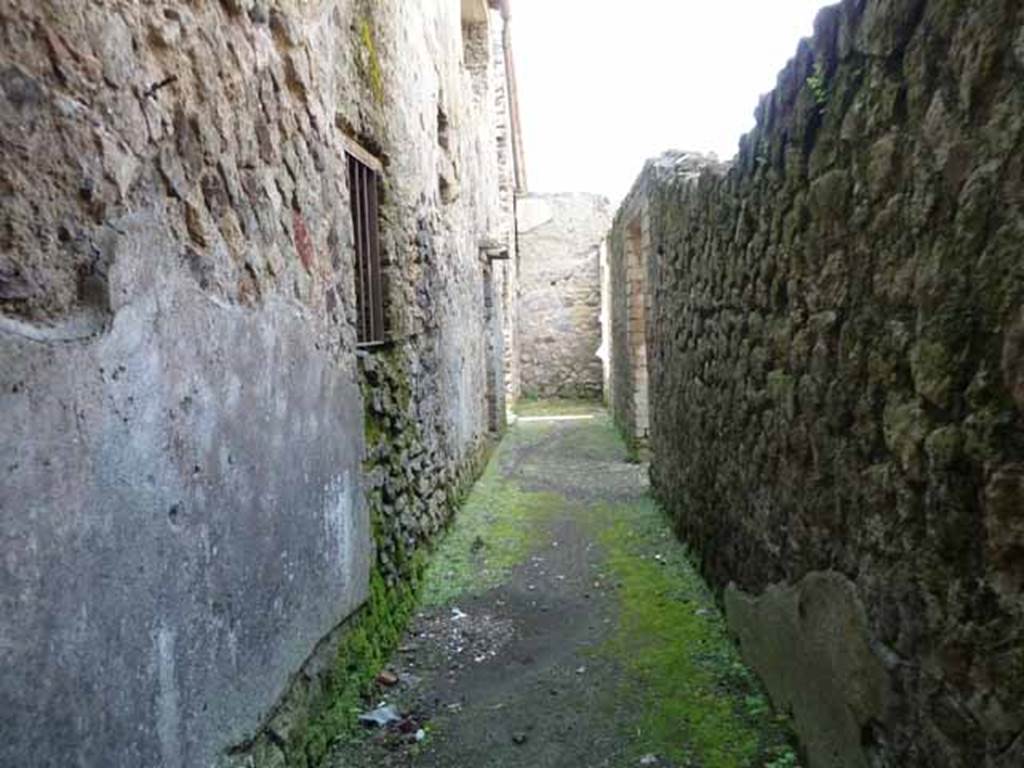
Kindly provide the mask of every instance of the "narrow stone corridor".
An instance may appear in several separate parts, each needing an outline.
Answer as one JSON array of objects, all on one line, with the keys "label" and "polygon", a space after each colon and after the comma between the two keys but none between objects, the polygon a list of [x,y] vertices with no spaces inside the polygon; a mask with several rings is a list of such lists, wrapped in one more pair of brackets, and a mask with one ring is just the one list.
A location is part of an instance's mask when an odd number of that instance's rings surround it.
[{"label": "narrow stone corridor", "polygon": [[329,761],[330,766],[530,767],[702,766],[708,768],[797,765],[785,722],[773,716],[754,678],[739,659],[712,598],[648,494],[645,466],[633,462],[606,414],[587,405],[561,409],[534,403],[507,435],[426,569],[420,608],[394,657],[379,678],[367,708],[390,705],[399,720],[384,728],[367,727],[344,738]]},{"label": "narrow stone corridor", "polygon": [[714,3],[534,3],[505,0],[3,0],[0,16],[0,768],[631,768],[1024,768],[1024,0],[724,0]]}]

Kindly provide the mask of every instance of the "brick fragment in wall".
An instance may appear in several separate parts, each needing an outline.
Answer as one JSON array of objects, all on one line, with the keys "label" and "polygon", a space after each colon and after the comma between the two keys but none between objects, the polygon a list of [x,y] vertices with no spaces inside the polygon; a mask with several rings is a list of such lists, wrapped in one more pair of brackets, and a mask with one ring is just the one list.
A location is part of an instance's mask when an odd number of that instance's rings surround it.
[{"label": "brick fragment in wall", "polygon": [[[1020,515],[1024,430],[1021,387],[1024,288],[1022,180],[1024,176],[1024,70],[1019,53],[1024,17],[1017,6],[898,1],[886,3],[845,2],[820,12],[816,29],[758,108],[758,122],[729,163],[690,153],[669,153],[649,163],[616,217],[609,241],[612,284],[612,404],[616,419],[629,433],[643,410],[633,325],[645,329],[653,488],[731,609],[730,621],[781,707],[792,706],[813,766],[1017,764],[1023,757],[1024,609]],[[807,663],[798,669],[775,652],[780,647],[802,648]],[[644,269],[628,259],[634,242],[644,243]]]}]

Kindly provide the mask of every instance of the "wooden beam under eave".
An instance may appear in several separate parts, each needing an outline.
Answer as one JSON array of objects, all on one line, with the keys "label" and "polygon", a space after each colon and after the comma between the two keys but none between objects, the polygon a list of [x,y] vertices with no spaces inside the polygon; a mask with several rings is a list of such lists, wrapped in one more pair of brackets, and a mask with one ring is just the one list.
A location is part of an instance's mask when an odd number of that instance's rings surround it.
[{"label": "wooden beam under eave", "polygon": [[508,105],[511,124],[511,135],[514,166],[515,185],[517,194],[524,194],[528,191],[526,170],[525,153],[523,145],[523,137],[520,117],[518,89],[514,59],[511,32],[511,17],[507,15],[509,0],[500,0],[504,19],[503,44],[508,95]]}]

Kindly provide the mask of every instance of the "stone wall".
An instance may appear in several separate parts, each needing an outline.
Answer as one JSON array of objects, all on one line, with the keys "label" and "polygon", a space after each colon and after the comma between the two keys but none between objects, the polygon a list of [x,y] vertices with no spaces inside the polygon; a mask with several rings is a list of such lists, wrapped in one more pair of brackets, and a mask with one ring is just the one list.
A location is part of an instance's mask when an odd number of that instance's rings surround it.
[{"label": "stone wall", "polygon": [[520,296],[518,321],[520,352],[520,374],[522,394],[529,397],[601,398],[603,384],[602,364],[598,354],[601,343],[600,247],[610,225],[609,203],[605,198],[589,194],[565,193],[545,195],[534,194],[518,198],[518,234],[520,253]]},{"label": "stone wall", "polygon": [[[368,596],[370,579],[394,586],[409,575],[414,553],[450,516],[458,487],[475,468],[503,414],[493,383],[502,381],[503,311],[485,306],[485,294],[504,295],[507,269],[489,267],[478,246],[510,232],[511,192],[499,187],[497,87],[504,74],[484,41],[482,64],[473,54],[457,0],[304,2],[240,0],[153,3],[12,0],[0,8],[0,401],[5,433],[0,450],[0,732],[3,765],[206,766],[230,745],[250,742],[311,653]],[[353,244],[343,138],[349,137],[383,162],[380,221],[389,343],[356,354]],[[474,23],[502,23],[480,0]]]},{"label": "stone wall", "polygon": [[[757,110],[757,123],[731,167],[677,153],[648,168],[637,188],[650,213],[652,309],[648,315],[654,488],[724,598],[730,623],[782,709],[792,712],[813,766],[1024,766],[1024,258],[1024,10],[1019,3],[997,1],[849,0],[820,13],[813,40],[805,41]],[[622,262],[625,220],[619,219],[612,239],[613,261]]]},{"label": "stone wall", "polygon": [[504,273],[500,292],[495,297],[505,318],[503,343],[504,353],[504,387],[506,400],[513,403],[520,396],[521,378],[519,367],[519,329],[516,321],[519,292],[519,256],[515,222],[516,216],[517,175],[511,110],[514,97],[506,79],[498,74],[506,72],[505,50],[506,42],[511,40],[505,26],[494,21],[490,24],[493,80],[493,95],[496,120],[499,184],[502,220],[510,225],[499,234],[499,241],[508,248],[509,260],[495,266]]}]

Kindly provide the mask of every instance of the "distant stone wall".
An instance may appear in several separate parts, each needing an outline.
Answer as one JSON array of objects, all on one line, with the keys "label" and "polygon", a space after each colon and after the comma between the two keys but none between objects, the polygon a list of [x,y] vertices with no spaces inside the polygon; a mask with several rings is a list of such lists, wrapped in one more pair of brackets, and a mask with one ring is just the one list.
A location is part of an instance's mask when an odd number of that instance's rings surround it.
[{"label": "distant stone wall", "polygon": [[[819,14],[814,40],[806,41],[757,110],[757,123],[730,169],[695,156],[669,155],[648,167],[637,187],[650,215],[649,275],[654,301],[648,316],[653,487],[724,597],[730,623],[782,709],[792,712],[813,766],[1024,766],[1024,317],[1024,8],[1002,1],[848,0]],[[612,236],[613,260],[623,261],[624,215]]]},{"label": "distant stone wall", "polygon": [[567,193],[519,197],[518,204],[520,271],[519,338],[521,391],[525,397],[560,397],[601,398],[603,385],[602,364],[598,352],[601,342],[600,247],[610,225],[609,203],[605,198],[586,194]]},{"label": "distant stone wall", "polygon": [[[419,547],[441,528],[501,419],[504,306],[487,306],[485,295],[503,296],[512,266],[486,266],[479,244],[512,235],[512,196],[499,182],[497,98],[503,67],[492,55],[486,24],[464,40],[460,4],[446,0],[271,3],[261,0],[97,4],[88,0],[13,0],[0,6],[0,397],[4,436],[0,449],[0,765],[208,767],[228,747],[253,738],[291,683],[309,684],[297,670],[370,595],[370,578],[387,588],[411,576]],[[353,139],[382,160],[380,225],[389,342],[378,349],[356,351],[354,252],[344,138]],[[264,756],[279,766],[302,718],[280,710]],[[316,762],[314,750],[299,743],[288,765]]]}]

